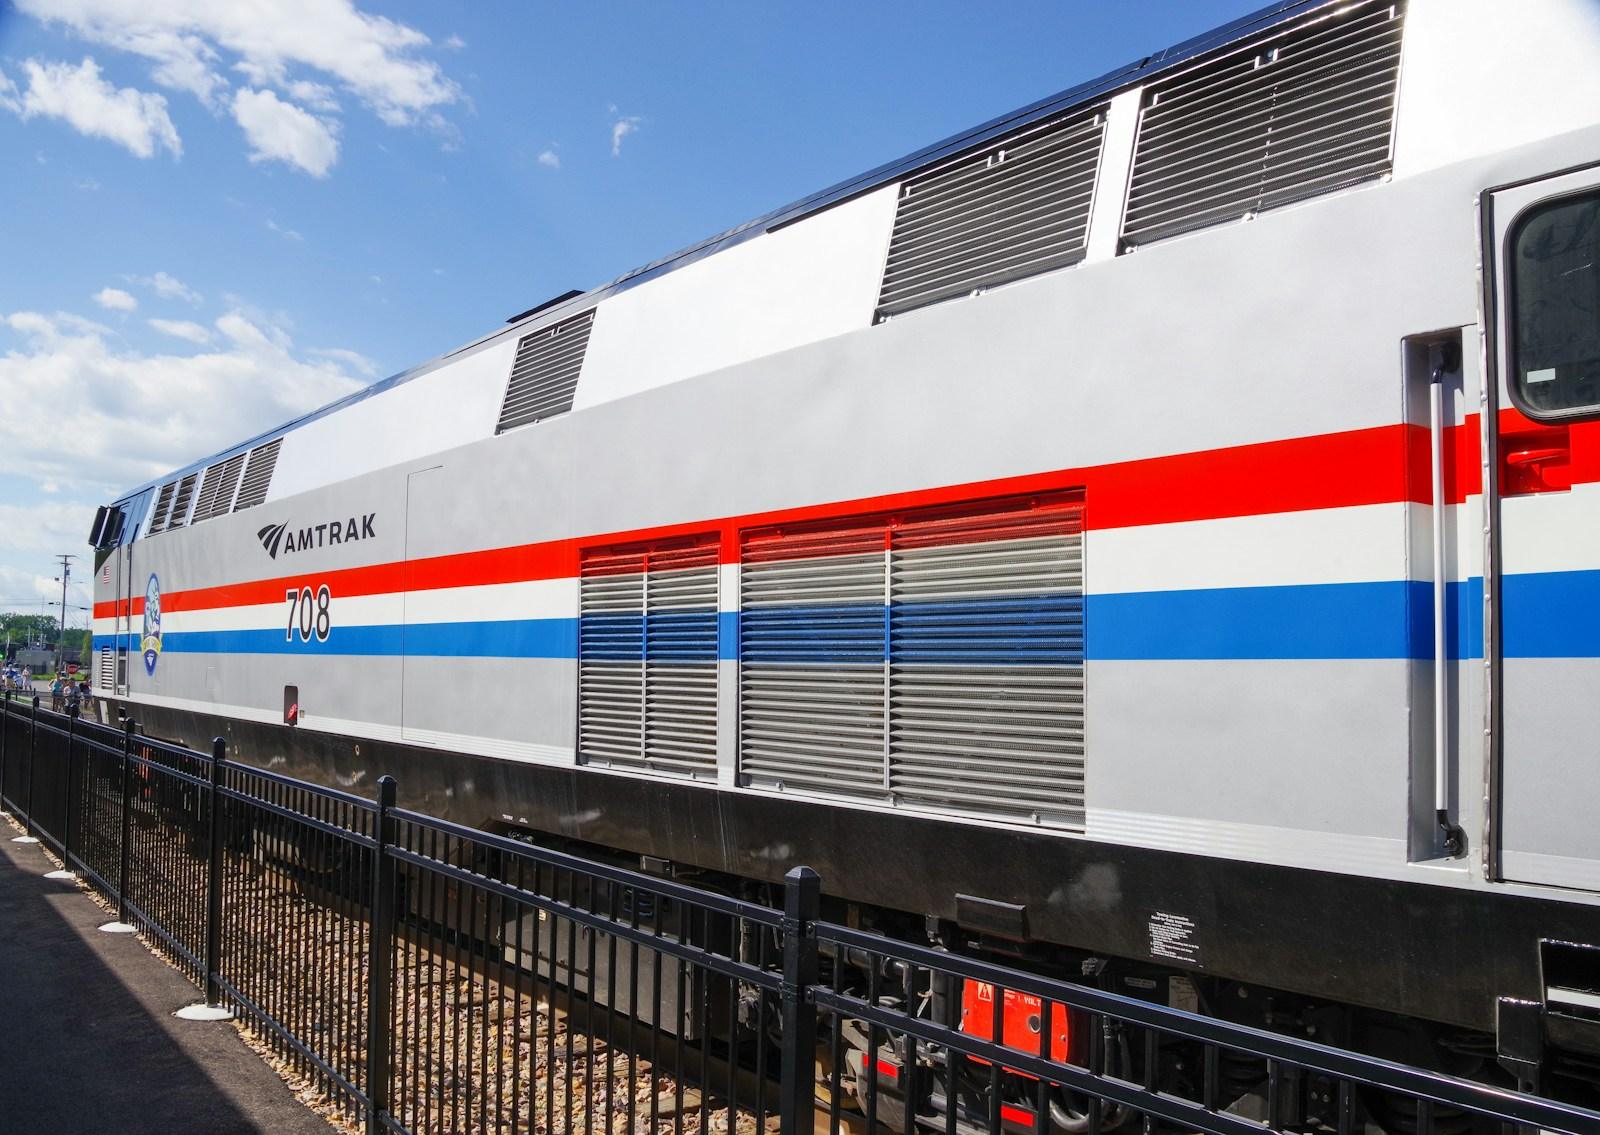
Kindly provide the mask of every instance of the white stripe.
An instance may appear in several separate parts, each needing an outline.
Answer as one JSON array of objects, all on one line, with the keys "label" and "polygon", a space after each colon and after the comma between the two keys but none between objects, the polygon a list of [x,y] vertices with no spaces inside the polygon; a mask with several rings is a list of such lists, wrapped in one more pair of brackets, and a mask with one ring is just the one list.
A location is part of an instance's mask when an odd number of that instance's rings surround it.
[{"label": "white stripe", "polygon": [[563,618],[575,618],[578,610],[578,584],[575,578],[560,578],[509,583],[406,592],[404,616],[408,623],[455,622]]},{"label": "white stripe", "polygon": [[1569,492],[1553,492],[1514,497],[1504,500],[1501,506],[1501,535],[1503,571],[1507,574],[1600,569],[1600,484],[1578,484]]},{"label": "white stripe", "polygon": [[1381,582],[1406,578],[1407,504],[1392,503],[1087,531],[1085,561],[1087,591],[1094,594],[1322,583]]},{"label": "white stripe", "polygon": [[[397,593],[330,597],[330,615],[333,626],[363,626],[577,617],[577,585],[575,579],[557,579]],[[260,629],[289,630],[290,610],[286,587],[285,598],[275,603],[164,612],[162,622],[163,633],[182,633]],[[108,634],[115,620],[104,620]],[[140,619],[134,619],[135,634],[140,630]]]}]

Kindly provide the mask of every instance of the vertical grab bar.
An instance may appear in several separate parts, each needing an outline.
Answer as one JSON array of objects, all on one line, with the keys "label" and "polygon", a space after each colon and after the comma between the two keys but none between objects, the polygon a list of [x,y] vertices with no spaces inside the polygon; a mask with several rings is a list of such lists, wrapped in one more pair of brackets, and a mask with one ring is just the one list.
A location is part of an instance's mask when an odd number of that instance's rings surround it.
[{"label": "vertical grab bar", "polygon": [[1449,729],[1447,616],[1446,539],[1444,479],[1444,386],[1447,373],[1458,368],[1459,348],[1452,350],[1453,343],[1434,346],[1430,382],[1430,419],[1433,597],[1434,759],[1435,811],[1439,834],[1446,857],[1456,858],[1465,852],[1465,832],[1451,820],[1449,805]]}]

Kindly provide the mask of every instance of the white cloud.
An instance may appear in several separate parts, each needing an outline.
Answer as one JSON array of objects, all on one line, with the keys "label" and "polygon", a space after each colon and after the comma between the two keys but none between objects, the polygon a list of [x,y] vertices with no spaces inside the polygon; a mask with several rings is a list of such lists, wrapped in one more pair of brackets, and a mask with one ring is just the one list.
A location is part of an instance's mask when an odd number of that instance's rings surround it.
[{"label": "white cloud", "polygon": [[458,34],[452,33],[446,39],[441,42],[440,46],[444,49],[454,51],[458,51],[466,48],[466,41]]},{"label": "white cloud", "polygon": [[553,169],[559,169],[561,166],[561,160],[558,154],[552,149],[548,149],[543,151],[538,155],[537,160],[540,165]]},{"label": "white cloud", "polygon": [[440,109],[462,99],[460,88],[432,61],[418,54],[432,45],[428,36],[406,24],[359,11],[352,0],[255,0],[249,3],[228,3],[215,0],[18,0],[17,8],[41,20],[62,24],[84,39],[141,56],[154,64],[153,77],[162,84],[212,100],[229,85],[217,69],[223,52],[236,58],[231,65],[257,86],[284,86],[300,78],[299,68],[326,75],[392,125],[433,121]]},{"label": "white cloud", "polygon": [[134,281],[152,289],[158,296],[168,299],[179,299],[196,306],[204,298],[181,281],[163,271],[158,271],[151,277],[135,277]]},{"label": "white cloud", "polygon": [[613,123],[611,129],[611,148],[613,157],[620,156],[622,142],[629,135],[635,133],[639,130],[642,120],[638,115],[617,118]]},{"label": "white cloud", "polygon": [[176,157],[181,156],[181,141],[167,111],[165,96],[129,88],[118,88],[102,77],[98,64],[87,56],[77,65],[28,59],[22,65],[27,77],[27,91],[18,97],[16,86],[8,79],[0,86],[0,106],[19,114],[24,119],[43,117],[62,120],[84,135],[103,138],[115,142],[141,158],[150,158],[162,147]]},{"label": "white cloud", "polygon": [[138,302],[134,296],[126,291],[110,287],[104,287],[93,296],[94,301],[102,307],[108,310],[123,312],[131,312],[137,308]]},{"label": "white cloud", "polygon": [[288,83],[285,88],[288,94],[299,102],[319,112],[334,113],[340,111],[340,105],[333,89],[324,84],[308,80],[296,80]]},{"label": "white cloud", "polygon": [[272,90],[241,89],[235,93],[232,105],[234,119],[244,131],[251,146],[250,161],[281,161],[319,178],[326,176],[338,157],[337,122],[320,119],[292,103],[281,101]]},{"label": "white cloud", "polygon": [[379,373],[378,363],[356,351],[342,348],[308,349],[308,355],[342,363],[367,378],[377,378]]},{"label": "white cloud", "polygon": [[191,321],[152,318],[147,321],[151,327],[164,334],[198,344],[210,342],[211,335],[206,327]]},{"label": "white cloud", "polygon": [[268,218],[265,223],[267,228],[288,240],[296,242],[304,242],[304,236],[296,230],[279,225],[273,220]]},{"label": "white cloud", "polygon": [[91,192],[100,190],[102,187],[101,183],[96,179],[91,177],[79,178],[74,183],[74,187],[82,191]]},{"label": "white cloud", "polygon": [[[222,341],[210,350],[184,355],[114,349],[103,327],[69,315],[20,312],[0,319],[23,340],[0,357],[0,389],[51,390],[52,396],[22,401],[0,418],[0,452],[6,452],[9,467],[40,481],[48,479],[103,495],[125,489],[357,389],[363,383],[335,356],[298,352],[283,328],[235,310],[223,315],[214,326]],[[63,435],[73,438],[70,447],[59,443]],[[0,552],[7,537],[0,523]]]},{"label": "white cloud", "polygon": [[[26,551],[76,554],[80,546],[84,544],[94,517],[94,509],[89,506],[52,501],[32,504],[0,503],[0,531],[7,532],[7,542],[13,548]],[[43,593],[59,599],[60,587],[59,582],[53,582],[52,589]],[[8,589],[6,597],[20,597],[20,593]],[[82,569],[74,563],[73,574],[77,578]]]}]

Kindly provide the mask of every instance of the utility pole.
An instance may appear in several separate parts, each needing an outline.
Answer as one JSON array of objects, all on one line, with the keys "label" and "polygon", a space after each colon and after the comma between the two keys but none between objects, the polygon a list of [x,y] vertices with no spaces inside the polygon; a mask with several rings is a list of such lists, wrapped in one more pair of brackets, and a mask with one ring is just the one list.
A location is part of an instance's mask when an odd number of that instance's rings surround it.
[{"label": "utility pole", "polygon": [[58,557],[61,563],[60,581],[62,585],[57,647],[56,652],[56,672],[58,676],[65,671],[65,662],[66,597],[70,571],[70,564],[77,556],[63,554]]}]

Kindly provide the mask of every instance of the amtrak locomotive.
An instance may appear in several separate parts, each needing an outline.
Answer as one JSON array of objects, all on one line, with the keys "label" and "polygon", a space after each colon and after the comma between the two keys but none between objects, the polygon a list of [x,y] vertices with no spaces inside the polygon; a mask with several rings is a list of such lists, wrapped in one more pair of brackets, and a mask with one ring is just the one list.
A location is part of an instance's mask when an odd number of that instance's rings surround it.
[{"label": "amtrak locomotive", "polygon": [[543,304],[475,342],[125,494],[96,519],[95,671],[104,701],[154,734],[198,744],[220,733],[239,757],[363,792],[390,771],[409,806],[534,840],[609,853],[758,898],[795,862],[817,867],[839,917],[1224,1016],[1445,1069],[1591,1101],[1600,1078],[1600,103],[1600,5],[1590,0],[1301,0],[1271,8],[812,196],[594,289]]}]

